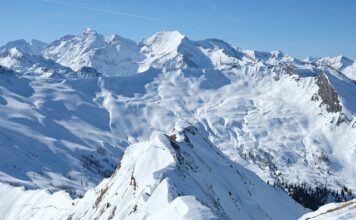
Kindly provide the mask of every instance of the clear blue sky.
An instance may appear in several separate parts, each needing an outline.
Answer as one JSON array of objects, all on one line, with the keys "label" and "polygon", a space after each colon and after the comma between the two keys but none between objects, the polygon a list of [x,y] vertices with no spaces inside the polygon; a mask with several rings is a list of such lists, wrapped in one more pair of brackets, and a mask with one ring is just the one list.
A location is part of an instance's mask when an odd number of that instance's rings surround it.
[{"label": "clear blue sky", "polygon": [[222,39],[233,45],[246,49],[267,50],[281,50],[295,57],[302,58],[309,56],[332,56],[343,54],[356,60],[356,0],[125,0],[0,0],[0,46],[10,40],[23,38],[27,40],[34,38],[49,42],[67,34],[78,34],[86,27],[90,27],[105,35],[113,33],[138,41],[160,30],[178,30],[194,40],[209,38],[213,37]]}]

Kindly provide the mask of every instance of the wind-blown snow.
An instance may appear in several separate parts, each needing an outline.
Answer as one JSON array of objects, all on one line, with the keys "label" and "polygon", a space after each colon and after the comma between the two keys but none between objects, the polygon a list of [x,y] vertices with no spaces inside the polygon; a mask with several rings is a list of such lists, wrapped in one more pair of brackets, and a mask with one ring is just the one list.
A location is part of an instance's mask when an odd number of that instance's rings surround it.
[{"label": "wind-blown snow", "polygon": [[[170,137],[155,131],[151,136],[149,141],[135,144],[127,148],[118,168],[111,178],[106,179],[96,188],[88,191],[82,199],[73,200],[71,207],[70,199],[61,192],[56,193],[50,196],[44,191],[26,192],[3,185],[0,186],[3,195],[11,192],[11,201],[4,213],[0,213],[1,219],[14,218],[21,216],[38,216],[48,214],[54,219],[62,219],[69,216],[73,219],[191,219],[232,219],[236,218],[249,219],[295,219],[307,211],[280,190],[266,184],[251,172],[232,162],[226,157],[195,128],[179,122]],[[22,210],[17,208],[22,204],[27,204],[28,208]],[[63,200],[60,204],[52,204],[52,202]],[[31,198],[29,203],[26,198]],[[40,199],[40,203],[35,202]]]},{"label": "wind-blown snow", "polygon": [[[3,156],[0,161],[0,181],[30,189],[67,190],[73,196],[81,195],[114,172],[118,159],[127,146],[147,140],[153,132],[170,133],[178,120],[185,120],[206,130],[208,139],[220,149],[229,159],[246,167],[266,181],[284,180],[290,183],[306,182],[311,186],[324,185],[335,190],[344,185],[356,191],[354,178],[356,171],[354,160],[356,156],[356,86],[351,75],[355,73],[351,67],[353,63],[342,57],[334,60],[334,64],[319,59],[297,60],[279,51],[265,52],[240,50],[218,39],[193,41],[178,32],[160,32],[138,43],[114,35],[105,37],[89,29],[77,36],[66,36],[51,43],[44,49],[45,43],[14,41],[0,48],[0,141]],[[180,200],[176,206],[186,203]],[[335,65],[338,61],[345,65]]]}]

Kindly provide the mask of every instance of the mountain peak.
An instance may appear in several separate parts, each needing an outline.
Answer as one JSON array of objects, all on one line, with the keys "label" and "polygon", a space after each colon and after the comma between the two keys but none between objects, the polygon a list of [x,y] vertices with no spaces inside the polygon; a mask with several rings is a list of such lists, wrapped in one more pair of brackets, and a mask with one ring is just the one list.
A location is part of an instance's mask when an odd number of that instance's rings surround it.
[{"label": "mountain peak", "polygon": [[175,49],[179,46],[182,41],[182,40],[187,37],[178,31],[160,31],[148,38],[143,40],[144,41],[140,44],[147,45],[152,45],[157,47],[156,49],[162,50],[165,51],[169,50],[170,51]]},{"label": "mountain peak", "polygon": [[338,61],[346,64],[347,63],[353,63],[354,61],[348,58],[343,55],[338,55],[340,56],[336,56],[335,59],[338,60]]},{"label": "mountain peak", "polygon": [[97,33],[94,29],[88,27],[86,28],[82,31],[82,35],[94,34],[98,34]]},{"label": "mountain peak", "polygon": [[123,37],[117,34],[113,34],[105,37],[105,41],[108,43],[118,43],[126,41],[124,42],[130,42],[132,44],[137,44],[137,43],[129,39]]},{"label": "mountain peak", "polygon": [[174,31],[162,31],[158,32],[152,36],[157,37],[158,37],[166,39],[175,40],[181,40],[186,37],[185,35],[180,32],[176,30],[172,30]]},{"label": "mountain peak", "polygon": [[118,41],[122,39],[122,37],[116,34],[111,34],[113,35],[110,35],[106,37],[107,41],[111,42]]},{"label": "mountain peak", "polygon": [[29,42],[23,39],[18,39],[20,40],[16,40],[8,42],[7,44],[1,47],[0,48],[0,53],[4,53],[6,51],[11,52],[9,51],[15,49],[23,54],[36,55],[40,55],[47,46],[47,43],[37,40],[33,39]]},{"label": "mountain peak", "polygon": [[139,49],[136,43],[128,39],[126,39],[116,34],[105,37],[94,30],[86,27],[80,35],[74,36],[67,36],[55,41],[49,45],[44,53],[44,57],[52,60],[64,66],[72,68],[75,71],[79,71],[84,66],[95,68],[98,72],[109,75],[129,75],[137,72],[138,63],[137,63],[140,58]]},{"label": "mountain peak", "polygon": [[90,41],[94,41],[98,38],[103,37],[103,36],[99,34],[94,30],[90,28],[85,28],[82,32],[79,37],[83,39],[84,41],[88,40]]},{"label": "mountain peak", "polygon": [[342,55],[338,55],[340,56],[332,57],[326,57],[319,59],[320,62],[325,64],[333,66],[335,68],[340,69],[344,69],[349,66],[351,66],[354,62],[354,61]]},{"label": "mountain peak", "polygon": [[207,39],[195,42],[199,45],[199,47],[204,49],[202,50],[207,50],[207,52],[211,54],[211,56],[215,57],[215,61],[217,56],[219,61],[220,62],[228,63],[235,62],[230,59],[233,58],[242,59],[243,55],[238,48],[232,46],[228,43],[222,40],[213,38],[212,38]]},{"label": "mountain peak", "polygon": [[10,50],[14,48],[16,48],[18,51],[31,53],[31,51],[29,43],[23,39],[18,39],[20,40],[16,40],[8,42],[7,44],[1,47],[0,46],[0,51],[3,52],[6,50]]},{"label": "mountain peak", "polygon": [[43,53],[43,52],[46,48],[48,45],[48,43],[35,39],[32,39],[29,43],[33,52],[38,55]]},{"label": "mountain peak", "polygon": [[146,57],[146,60],[141,64],[140,69],[141,72],[147,70],[151,66],[157,68],[166,68],[170,69],[181,68],[196,68],[200,67],[205,68],[211,68],[212,66],[211,62],[207,56],[199,49],[197,44],[189,39],[184,35],[178,31],[162,31],[156,33],[152,36],[144,40],[140,43],[141,51]]},{"label": "mountain peak", "polygon": [[277,58],[281,58],[286,55],[281,51],[279,50],[273,50],[275,51],[271,51],[270,53],[273,57]]}]

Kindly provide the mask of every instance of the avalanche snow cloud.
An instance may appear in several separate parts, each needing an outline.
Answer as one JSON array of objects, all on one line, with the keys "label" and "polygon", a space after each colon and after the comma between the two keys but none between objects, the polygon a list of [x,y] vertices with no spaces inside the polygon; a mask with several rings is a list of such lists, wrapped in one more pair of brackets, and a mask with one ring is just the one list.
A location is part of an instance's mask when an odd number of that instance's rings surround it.
[{"label": "avalanche snow cloud", "polygon": [[[254,172],[265,181],[290,183],[305,183],[310,187],[323,186],[337,190],[344,186],[356,191],[356,167],[354,161],[356,154],[356,104],[355,61],[341,56],[333,58],[311,58],[301,61],[278,51],[266,52],[238,49],[219,39],[193,41],[177,31],[159,32],[137,44],[118,35],[104,36],[90,29],[85,29],[80,35],[68,35],[48,44],[35,40],[28,42],[19,39],[0,47],[0,144],[2,151],[0,163],[0,180],[3,187],[23,186],[27,189],[45,189],[51,192],[66,190],[72,197],[83,196],[85,192],[113,174],[126,147],[149,140],[153,132],[171,133],[178,121],[184,121],[195,127],[230,160],[243,166]],[[200,208],[209,207],[199,195],[195,195]],[[220,211],[212,210],[211,216],[221,215]],[[18,188],[13,189],[20,194],[27,194]],[[173,178],[172,183],[181,180]],[[153,162],[156,158],[146,159]],[[271,215],[267,210],[262,212]]]}]

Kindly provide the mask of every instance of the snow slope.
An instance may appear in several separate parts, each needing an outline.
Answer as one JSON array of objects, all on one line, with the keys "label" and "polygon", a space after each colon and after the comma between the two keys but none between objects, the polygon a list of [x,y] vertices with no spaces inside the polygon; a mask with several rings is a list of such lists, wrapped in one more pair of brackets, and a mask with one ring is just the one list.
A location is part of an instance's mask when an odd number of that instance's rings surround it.
[{"label": "snow slope", "polygon": [[0,218],[4,220],[19,219],[35,220],[36,219],[65,219],[68,215],[65,211],[71,208],[71,198],[66,192],[62,191],[57,192],[53,194],[45,190],[31,190],[27,191],[20,187],[14,187],[0,182]]},{"label": "snow slope", "polygon": [[94,67],[97,71],[105,73],[109,75],[130,75],[137,72],[138,64],[142,56],[139,52],[139,49],[135,42],[121,37],[117,35],[113,35],[105,37],[99,34],[95,31],[87,27],[81,34],[76,36],[68,35],[61,38],[49,44],[43,54],[45,58],[50,59],[60,64],[71,68],[76,71],[80,70],[83,66]]},{"label": "snow slope", "polygon": [[311,60],[315,62],[323,63],[324,64],[329,65],[337,69],[343,73],[348,77],[353,80],[356,81],[356,62],[344,56],[340,55],[340,56],[333,57],[317,58],[312,58],[308,59]]},{"label": "snow slope", "polygon": [[2,151],[2,157],[0,161],[0,181],[32,188],[46,188],[52,190],[65,189],[72,193],[78,193],[83,194],[87,189],[100,181],[104,177],[110,176],[116,166],[116,161],[121,152],[121,144],[115,136],[110,132],[109,121],[109,115],[97,101],[95,93],[98,88],[94,87],[97,82],[98,78],[84,78],[80,80],[67,81],[59,78],[38,80],[15,72],[8,71],[0,73],[0,143]]},{"label": "snow slope", "polygon": [[316,211],[314,212],[308,213],[302,216],[299,220],[306,220],[310,219],[321,220],[336,220],[334,219],[343,220],[347,220],[356,219],[356,199],[350,201],[342,203],[332,203],[325,205],[321,207]]},{"label": "snow slope", "polygon": [[26,41],[22,39],[23,40],[17,40],[8,42],[6,45],[0,47],[1,54],[7,50],[9,50],[12,48],[17,48],[18,50],[28,54],[39,55],[41,55],[44,50],[48,45],[47,43],[39,41],[34,39],[29,42],[26,42]]},{"label": "snow slope", "polygon": [[[51,196],[43,191],[24,191],[4,185],[0,185],[1,196],[11,192],[10,201],[0,215],[2,219],[24,218],[29,219],[34,219],[42,215],[53,219],[62,219],[67,217],[71,219],[199,219],[295,219],[307,211],[280,190],[266,184],[251,172],[232,162],[225,156],[197,129],[184,122],[178,122],[170,136],[165,135],[159,132],[154,132],[148,141],[135,144],[127,148],[118,168],[112,177],[103,181],[94,189],[88,191],[83,198],[74,200],[70,203],[70,198],[61,192],[56,193]],[[26,204],[26,209],[17,209],[22,204]],[[52,203],[56,201],[61,203]]]},{"label": "snow slope", "polygon": [[[118,159],[127,146],[147,140],[154,131],[169,133],[179,118],[188,121],[194,125],[201,124],[208,133],[208,138],[230,159],[253,171],[265,181],[285,180],[291,183],[307,182],[311,186],[322,185],[339,190],[344,184],[355,192],[356,186],[354,178],[356,171],[354,160],[356,153],[356,85],[340,67],[312,60],[302,62],[280,52],[262,52],[241,50],[217,39],[193,41],[177,31],[157,33],[138,44],[115,35],[105,37],[87,28],[83,33],[77,36],[66,36],[49,44],[47,48],[42,44],[24,42],[10,43],[1,49],[0,65],[7,66],[0,69],[0,145],[4,152],[0,162],[0,181],[33,189],[43,188],[53,191],[65,188],[73,196],[80,195],[113,173]],[[43,56],[38,54],[44,49]]]},{"label": "snow slope", "polygon": [[183,68],[211,68],[212,66],[210,60],[198,49],[196,44],[178,31],[159,32],[148,38],[144,40],[140,43],[141,51],[146,57],[140,66],[140,71],[145,71],[151,67],[163,69],[162,68],[172,69]]},{"label": "snow slope", "polygon": [[24,40],[15,40],[17,41],[12,41],[3,46],[0,47],[0,65],[11,69],[18,72],[29,74],[33,74],[42,77],[50,77],[56,74],[73,74],[71,70],[60,65],[50,60],[48,60],[40,55],[47,46],[47,44],[38,40],[34,40],[27,42]]}]

